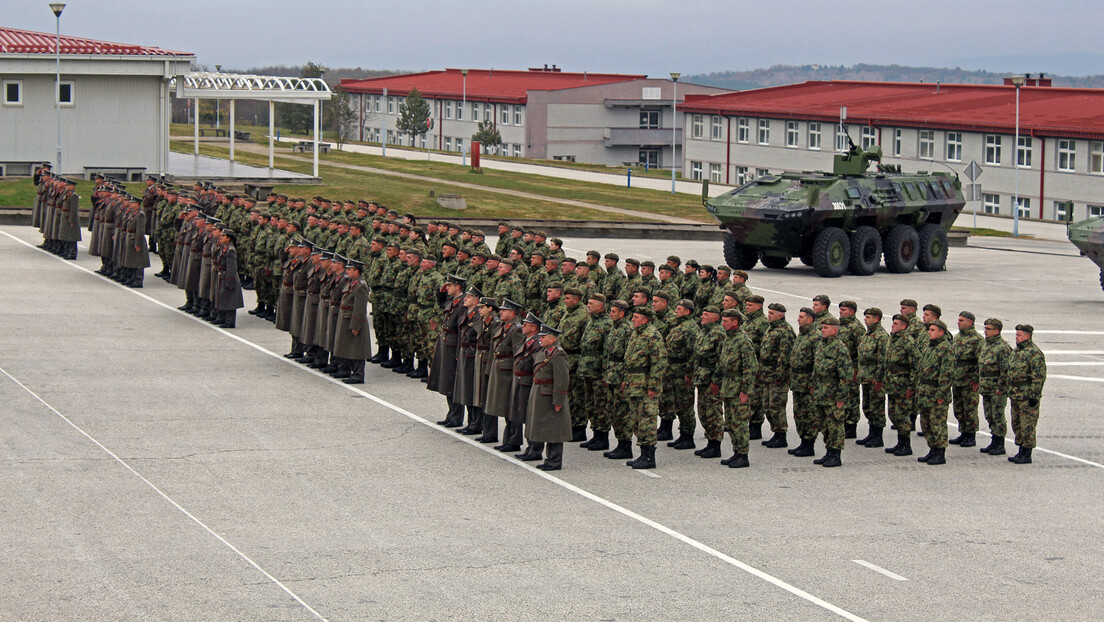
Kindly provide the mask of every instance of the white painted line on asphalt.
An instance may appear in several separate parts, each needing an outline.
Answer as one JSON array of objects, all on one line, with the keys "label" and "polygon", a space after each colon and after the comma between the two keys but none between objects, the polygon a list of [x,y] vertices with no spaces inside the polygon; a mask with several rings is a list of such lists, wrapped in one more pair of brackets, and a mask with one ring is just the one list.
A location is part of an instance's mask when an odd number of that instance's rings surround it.
[{"label": "white painted line on asphalt", "polygon": [[[533,474],[565,489],[669,536],[826,610],[853,622],[867,622],[865,619],[811,594],[785,581],[747,564],[686,535],[610,501],[508,456],[470,438],[439,426],[411,412],[363,390],[301,365],[244,338],[185,313],[166,303],[97,274],[92,270],[57,257],[1,230],[0,233],[21,244],[50,256],[66,265],[71,266],[174,313],[181,315],[301,371],[318,377],[338,386],[349,390],[431,429],[453,437],[512,465],[525,469]],[[274,578],[250,560],[255,567],[290,594],[294,595]],[[321,619],[319,614],[296,597],[297,601]],[[208,528],[210,532],[228,545],[232,546]],[[163,496],[167,497],[146,480],[141,478]],[[250,559],[239,552],[246,560]],[[105,451],[111,452],[101,445]]]},{"label": "white painted line on asphalt", "polygon": [[1048,374],[1048,379],[1058,379],[1079,381],[1092,382],[1104,382],[1104,378],[1076,376],[1053,374]]},{"label": "white painted line on asphalt", "polygon": [[1073,330],[1043,329],[1036,329],[1033,334],[1066,334],[1089,335],[1104,335],[1104,331]]},{"label": "white painted line on asphalt", "polygon": [[[793,297],[798,299],[810,301],[812,300],[812,296],[802,295],[796,295],[791,293],[778,291],[759,287],[755,287],[755,291],[762,291]],[[862,300],[862,298],[857,296],[851,295],[840,299],[843,300],[856,300],[854,301]]]},{"label": "white painted line on asphalt", "polygon": [[864,560],[854,559],[853,562],[886,576],[897,581],[906,581],[909,579]]},{"label": "white painted line on asphalt", "polygon": [[1081,366],[1104,366],[1104,362],[1097,361],[1093,362],[1048,362],[1046,367]]},{"label": "white painted line on asphalt", "polygon": [[1056,355],[1104,355],[1104,350],[1043,350],[1043,354],[1047,356]]},{"label": "white painted line on asphalt", "polygon": [[661,479],[662,476],[648,470],[638,469],[637,472],[643,475],[653,478]]},{"label": "white painted line on asphalt", "polygon": [[[1098,463],[1060,452],[1037,446],[1033,449],[1040,452],[1058,456],[1093,467],[1104,469],[1104,464]],[[1075,377],[1048,375],[1048,379],[1056,378],[1070,378],[1082,380],[1092,380],[1104,383],[1104,379],[1099,379]],[[1005,445],[1014,445],[1014,437],[1005,437]],[[959,426],[953,421],[948,420],[948,426],[959,430]],[[991,437],[991,433],[985,432],[980,430],[975,434]]]},{"label": "white painted line on asphalt", "polygon": [[0,372],[46,407],[70,426],[98,447],[135,476],[174,507],[231,550],[289,595],[304,608],[320,620],[327,620],[286,586],[222,536],[213,530],[138,472],[126,462],[60,412],[29,388],[1,367]]}]

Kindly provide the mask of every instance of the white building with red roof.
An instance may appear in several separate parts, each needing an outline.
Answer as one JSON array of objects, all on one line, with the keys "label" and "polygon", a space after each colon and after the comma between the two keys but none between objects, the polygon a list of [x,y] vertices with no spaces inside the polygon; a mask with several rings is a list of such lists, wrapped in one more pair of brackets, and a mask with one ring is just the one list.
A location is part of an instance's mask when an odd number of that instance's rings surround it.
[{"label": "white building with red roof", "polygon": [[[60,173],[81,177],[101,172],[134,178],[144,173],[164,173],[168,167],[170,107],[169,79],[186,74],[196,57],[191,53],[138,45],[109,42],[64,35],[60,37],[60,111],[62,159]],[[0,175],[30,175],[36,163],[56,162],[57,114],[55,104],[56,34],[0,27]]]},{"label": "white building with red roof", "polygon": [[1051,87],[1049,79],[1029,77],[1020,91],[1019,144],[1016,140],[1016,88],[1012,85],[976,85],[839,81],[817,81],[702,97],[691,95],[681,108],[686,126],[684,177],[738,186],[764,174],[788,171],[831,170],[832,153],[847,146],[839,132],[841,107],[846,107],[846,126],[853,141],[862,148],[881,145],[886,163],[900,165],[907,171],[952,169],[961,173],[972,160],[982,167],[980,213],[1012,215],[1016,195],[1020,197],[1020,217],[1059,219],[1065,217],[1066,202],[1074,201],[1074,218],[1104,214],[1104,90]]}]

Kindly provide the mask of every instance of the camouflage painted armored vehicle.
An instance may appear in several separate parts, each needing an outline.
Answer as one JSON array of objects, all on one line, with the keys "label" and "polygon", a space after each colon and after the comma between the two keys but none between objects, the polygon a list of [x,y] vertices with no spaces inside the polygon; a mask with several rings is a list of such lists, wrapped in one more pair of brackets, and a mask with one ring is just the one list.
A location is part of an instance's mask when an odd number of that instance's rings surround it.
[{"label": "camouflage painted armored vehicle", "polygon": [[[1091,259],[1101,269],[1100,282],[1104,289],[1104,217],[1093,217],[1068,225],[1067,232],[1069,240],[1080,249],[1081,254]],[[1067,213],[1072,213],[1072,209],[1068,209]]]},{"label": "camouflage painted armored vehicle", "polygon": [[705,206],[727,232],[723,251],[728,264],[747,271],[761,260],[768,268],[784,268],[795,256],[823,277],[838,277],[847,272],[858,275],[873,275],[884,255],[887,270],[894,273],[907,273],[916,268],[925,271],[942,271],[948,252],[947,232],[965,204],[958,177],[943,173],[901,173],[899,166],[879,165],[875,173],[866,171],[871,162],[881,162],[880,146],[863,152],[852,144],[848,154],[836,154],[833,173],[817,172],[789,173],[763,176],[715,198],[702,200]]}]

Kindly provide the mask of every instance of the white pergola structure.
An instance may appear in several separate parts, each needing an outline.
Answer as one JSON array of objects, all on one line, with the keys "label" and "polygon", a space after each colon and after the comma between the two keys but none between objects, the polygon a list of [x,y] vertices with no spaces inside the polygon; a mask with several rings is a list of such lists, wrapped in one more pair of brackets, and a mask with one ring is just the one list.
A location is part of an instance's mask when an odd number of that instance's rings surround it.
[{"label": "white pergola structure", "polygon": [[274,104],[278,102],[296,104],[313,105],[313,176],[318,178],[320,123],[320,102],[331,99],[333,93],[322,78],[309,78],[232,74],[217,72],[193,72],[173,79],[170,88],[175,87],[176,97],[194,100],[196,113],[194,122],[195,154],[199,152],[199,126],[198,99],[230,100],[230,127],[228,133],[230,144],[230,161],[235,159],[235,99],[269,101],[269,168],[274,168]]}]

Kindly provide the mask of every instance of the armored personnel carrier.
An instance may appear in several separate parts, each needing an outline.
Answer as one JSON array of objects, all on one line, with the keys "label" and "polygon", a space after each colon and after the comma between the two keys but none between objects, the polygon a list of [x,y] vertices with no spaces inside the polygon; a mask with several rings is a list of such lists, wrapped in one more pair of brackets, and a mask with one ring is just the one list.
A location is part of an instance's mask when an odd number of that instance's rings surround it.
[{"label": "armored personnel carrier", "polygon": [[[1082,255],[1092,260],[1101,269],[1100,282],[1104,289],[1104,217],[1091,217],[1078,222],[1068,224],[1067,231],[1069,240],[1080,249]],[[1071,208],[1068,213],[1073,213]]]},{"label": "armored personnel carrier", "polygon": [[862,151],[852,143],[847,153],[835,155],[833,172],[786,173],[764,176],[712,199],[703,198],[704,205],[726,231],[724,254],[727,264],[747,271],[761,260],[767,268],[783,269],[795,256],[823,277],[838,277],[847,272],[857,275],[871,275],[878,269],[884,255],[886,269],[893,273],[909,273],[915,268],[925,271],[940,271],[945,265],[948,250],[947,233],[965,204],[958,176],[939,172],[902,173],[899,166],[879,164],[875,172],[867,172],[871,162],[881,162],[881,147]]}]

